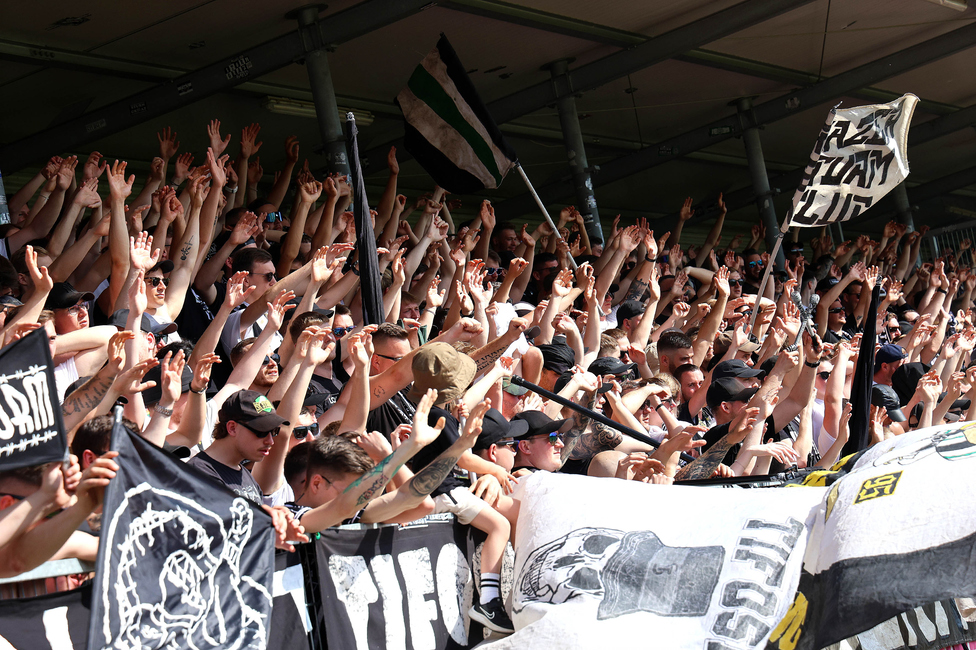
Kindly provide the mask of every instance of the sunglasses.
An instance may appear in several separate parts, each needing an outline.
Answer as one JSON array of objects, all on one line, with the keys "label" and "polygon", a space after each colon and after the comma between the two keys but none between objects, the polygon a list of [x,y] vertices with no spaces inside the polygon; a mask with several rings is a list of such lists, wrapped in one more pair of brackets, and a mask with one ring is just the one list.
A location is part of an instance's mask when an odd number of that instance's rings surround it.
[{"label": "sunglasses", "polygon": [[489,267],[485,269],[487,275],[498,275],[502,273],[504,269],[497,267]]},{"label": "sunglasses", "polygon": [[262,277],[268,282],[274,281],[276,279],[275,272],[271,272],[259,274],[259,273],[248,272],[249,275],[254,276]]},{"label": "sunglasses", "polygon": [[739,279],[729,279],[728,282],[730,286],[739,286],[743,285],[743,280]]},{"label": "sunglasses", "polygon": [[241,422],[236,422],[241,426],[251,432],[259,438],[263,439],[269,435],[274,438],[278,436],[280,431],[280,427],[276,427],[276,428],[268,432],[263,432],[257,431],[249,427],[245,424]]},{"label": "sunglasses", "polygon": [[[665,398],[660,398],[661,403],[663,404],[672,406],[676,404],[676,400],[673,396],[669,396]],[[649,410],[654,410],[654,408],[649,400],[645,400],[640,409]]]},{"label": "sunglasses", "polygon": [[355,329],[354,325],[349,327],[333,327],[332,330],[333,333],[336,338],[340,338],[349,332],[353,331]]},{"label": "sunglasses", "polygon": [[528,437],[533,438],[543,435],[547,436],[548,443],[552,446],[556,446],[560,442],[564,442],[565,435],[554,432],[547,434],[539,434]]},{"label": "sunglasses", "polygon": [[374,352],[375,355],[380,357],[386,359],[396,362],[402,361],[401,360],[405,357],[401,356],[389,356]]},{"label": "sunglasses", "polygon": [[264,358],[263,365],[270,365],[272,362],[276,365],[280,365],[280,357],[277,353],[270,356],[265,356]]},{"label": "sunglasses", "polygon": [[266,216],[266,220],[268,223],[272,223],[283,220],[281,211],[276,211],[272,212],[268,212]]},{"label": "sunglasses", "polygon": [[844,308],[830,308],[827,313],[835,314],[844,312]]},{"label": "sunglasses", "polygon": [[162,277],[149,277],[144,280],[154,288],[158,287],[161,282],[164,287],[168,287],[170,283],[170,279]]},{"label": "sunglasses", "polygon": [[317,422],[309,425],[294,427],[293,432],[295,438],[301,440],[305,438],[309,433],[314,437],[318,435],[319,431],[319,426]]},{"label": "sunglasses", "polygon": [[519,442],[513,439],[506,440],[501,440],[494,444],[500,447],[506,447],[514,450],[518,443]]},{"label": "sunglasses", "polygon": [[763,266],[763,265],[762,261],[758,260],[754,260],[754,261],[747,262],[746,265],[750,267],[759,266],[759,267]]},{"label": "sunglasses", "polygon": [[817,373],[820,378],[824,380],[828,380],[831,374],[831,373],[827,371],[825,371]]}]

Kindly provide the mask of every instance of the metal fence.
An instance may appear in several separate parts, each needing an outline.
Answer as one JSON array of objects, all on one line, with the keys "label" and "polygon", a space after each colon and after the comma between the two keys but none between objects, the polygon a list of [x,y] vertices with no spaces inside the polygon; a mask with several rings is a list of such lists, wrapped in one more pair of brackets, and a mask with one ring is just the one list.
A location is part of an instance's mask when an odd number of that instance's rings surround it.
[{"label": "metal fence", "polygon": [[931,230],[924,237],[920,256],[925,260],[930,261],[943,255],[947,249],[951,249],[958,255],[961,243],[965,240],[976,243],[976,220],[968,220],[953,225]]}]

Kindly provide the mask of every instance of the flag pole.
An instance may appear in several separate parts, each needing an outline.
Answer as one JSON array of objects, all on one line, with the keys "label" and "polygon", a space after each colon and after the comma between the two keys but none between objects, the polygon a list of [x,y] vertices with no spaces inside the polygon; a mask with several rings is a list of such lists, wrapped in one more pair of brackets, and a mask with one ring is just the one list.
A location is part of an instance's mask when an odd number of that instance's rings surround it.
[{"label": "flag pole", "polygon": [[773,248],[769,254],[769,261],[766,266],[760,285],[758,289],[756,303],[753,307],[748,331],[751,332],[756,322],[759,311],[759,306],[769,279],[776,256],[780,249],[785,235],[789,228],[789,224],[792,213],[792,208],[776,238]]},{"label": "flag pole", "polygon": [[[546,208],[523,169],[520,162],[516,162],[515,166],[535,201],[558,240],[566,243],[562,237]],[[568,257],[571,265],[574,270],[578,268],[578,266],[573,258],[572,253]]]}]

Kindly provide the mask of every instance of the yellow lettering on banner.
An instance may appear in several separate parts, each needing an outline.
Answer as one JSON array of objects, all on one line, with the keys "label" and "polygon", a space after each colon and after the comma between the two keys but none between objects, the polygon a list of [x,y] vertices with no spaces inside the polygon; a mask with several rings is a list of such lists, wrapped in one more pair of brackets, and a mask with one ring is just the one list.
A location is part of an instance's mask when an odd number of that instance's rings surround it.
[{"label": "yellow lettering on banner", "polygon": [[903,472],[897,472],[879,476],[866,480],[862,485],[854,501],[855,504],[893,494]]},{"label": "yellow lettering on banner", "polygon": [[775,643],[780,650],[795,650],[798,641],[802,633],[803,626],[807,614],[808,602],[806,598],[802,593],[798,592],[795,599],[784,617],[770,635],[770,642]]}]

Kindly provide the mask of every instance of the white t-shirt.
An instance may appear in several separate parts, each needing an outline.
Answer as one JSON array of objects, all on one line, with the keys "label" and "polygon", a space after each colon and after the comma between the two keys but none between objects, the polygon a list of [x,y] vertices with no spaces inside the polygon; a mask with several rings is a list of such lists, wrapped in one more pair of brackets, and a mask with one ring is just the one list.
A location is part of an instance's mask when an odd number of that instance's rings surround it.
[{"label": "white t-shirt", "polygon": [[[222,332],[220,340],[225,353],[229,356],[235,345],[245,338],[255,337],[268,326],[268,318],[267,313],[262,314],[245,332],[242,338],[240,328],[241,316],[246,309],[242,308],[230,314]],[[284,339],[279,332],[274,332],[271,345],[271,350],[276,351]]]},{"label": "white t-shirt", "polygon": [[59,402],[63,402],[67,388],[80,377],[73,357],[70,357],[64,362],[55,367],[54,372]]}]

